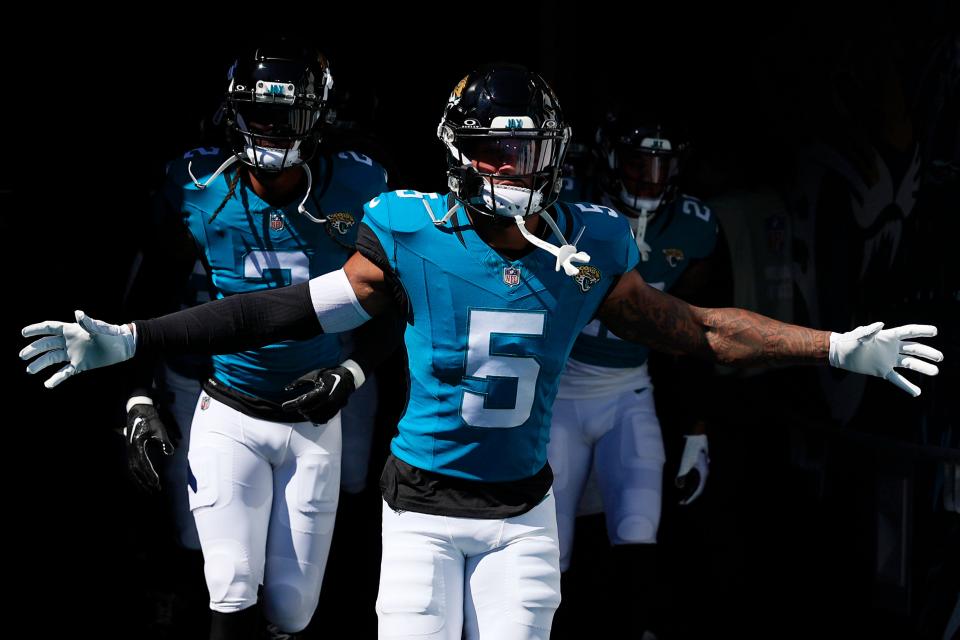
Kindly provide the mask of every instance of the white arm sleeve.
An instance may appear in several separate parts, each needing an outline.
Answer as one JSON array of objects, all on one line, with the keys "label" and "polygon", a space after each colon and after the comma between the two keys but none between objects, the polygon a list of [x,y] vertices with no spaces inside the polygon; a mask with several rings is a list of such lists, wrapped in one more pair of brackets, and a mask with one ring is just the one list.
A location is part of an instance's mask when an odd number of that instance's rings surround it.
[{"label": "white arm sleeve", "polygon": [[351,330],[370,320],[371,316],[363,309],[343,269],[340,269],[309,280],[310,295],[314,310],[322,328],[327,333],[337,333]]}]

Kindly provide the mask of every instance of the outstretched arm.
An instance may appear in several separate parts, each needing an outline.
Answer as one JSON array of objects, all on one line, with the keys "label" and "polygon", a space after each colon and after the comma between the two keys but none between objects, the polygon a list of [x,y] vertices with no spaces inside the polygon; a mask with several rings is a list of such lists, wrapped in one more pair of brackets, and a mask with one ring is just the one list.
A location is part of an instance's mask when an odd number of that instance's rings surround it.
[{"label": "outstretched arm", "polygon": [[137,353],[157,352],[210,354],[234,352],[254,348],[287,339],[304,339],[323,332],[338,332],[352,329],[394,304],[382,271],[363,256],[355,253],[342,269],[294,286],[233,296],[187,309],[158,318],[121,326],[96,321],[78,311],[76,324],[48,321],[24,327],[24,337],[42,336],[19,352],[23,360],[41,356],[27,367],[28,373],[35,373],[53,364],[67,362],[66,366],[44,383],[48,388],[79,372],[124,361]]},{"label": "outstretched arm", "polygon": [[928,375],[937,375],[937,367],[919,358],[939,362],[943,353],[925,345],[904,341],[910,338],[936,336],[936,327],[925,325],[909,325],[882,331],[882,323],[875,323],[844,334],[831,333],[785,323],[739,308],[704,308],[693,306],[647,285],[639,274],[632,270],[624,275],[604,301],[598,315],[605,325],[623,339],[647,344],[652,348],[670,353],[695,355],[733,366],[749,366],[761,364],[805,364],[825,363],[848,370],[884,378],[916,397],[921,390],[894,371],[893,367],[902,367]]}]

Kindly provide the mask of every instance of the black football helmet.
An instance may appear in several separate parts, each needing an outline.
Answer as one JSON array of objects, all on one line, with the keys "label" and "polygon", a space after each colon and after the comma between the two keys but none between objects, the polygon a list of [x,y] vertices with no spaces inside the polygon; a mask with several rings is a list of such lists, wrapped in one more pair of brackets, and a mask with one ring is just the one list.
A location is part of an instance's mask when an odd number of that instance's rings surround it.
[{"label": "black football helmet", "polygon": [[325,125],[333,121],[335,114],[330,107],[333,79],[327,59],[313,47],[285,38],[273,38],[261,43],[238,57],[228,72],[228,85],[225,98],[225,122],[227,139],[237,159],[259,172],[278,172],[290,167],[308,162],[315,152]]},{"label": "black football helmet", "polygon": [[651,215],[677,195],[679,178],[683,163],[689,150],[688,138],[681,128],[665,121],[663,117],[628,111],[609,112],[596,134],[598,161],[597,173],[600,187],[624,213],[635,216],[644,211]]},{"label": "black football helmet", "polygon": [[571,135],[554,92],[538,74],[516,65],[496,64],[482,67],[470,73],[458,83],[451,93],[438,128],[438,136],[447,151],[449,187],[458,200],[485,215],[511,218],[528,216],[546,209],[558,199],[562,184],[562,166]]}]

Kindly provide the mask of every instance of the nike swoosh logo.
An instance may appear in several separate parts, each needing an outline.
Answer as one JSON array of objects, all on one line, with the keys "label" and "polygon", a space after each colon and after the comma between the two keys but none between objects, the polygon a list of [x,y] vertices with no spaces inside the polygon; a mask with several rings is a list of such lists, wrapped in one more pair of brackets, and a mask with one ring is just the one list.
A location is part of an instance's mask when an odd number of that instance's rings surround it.
[{"label": "nike swoosh logo", "polygon": [[130,442],[133,443],[135,436],[140,425],[144,422],[144,418],[142,416],[138,416],[135,420],[132,426],[130,433]]},{"label": "nike swoosh logo", "polygon": [[335,378],[334,382],[330,390],[329,395],[332,395],[341,381],[341,376],[338,374],[332,373],[331,376]]}]

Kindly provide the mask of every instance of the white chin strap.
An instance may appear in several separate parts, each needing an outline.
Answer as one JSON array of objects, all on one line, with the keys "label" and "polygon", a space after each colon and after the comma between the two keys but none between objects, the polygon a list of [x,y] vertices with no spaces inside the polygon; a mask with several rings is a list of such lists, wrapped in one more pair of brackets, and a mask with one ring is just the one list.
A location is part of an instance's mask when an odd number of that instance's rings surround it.
[{"label": "white chin strap", "polygon": [[452,217],[460,205],[459,202],[455,202],[453,206],[449,209],[443,217],[439,219],[436,218],[425,198],[421,200],[429,216],[434,224],[439,227],[445,225],[448,220]]},{"label": "white chin strap", "polygon": [[559,271],[562,266],[567,276],[576,276],[580,270],[571,263],[574,261],[585,264],[590,262],[590,256],[585,252],[577,251],[576,245],[586,227],[581,228],[579,233],[572,244],[568,243],[552,218],[545,210],[539,213],[544,218],[554,234],[562,245],[558,247],[537,237],[526,229],[523,215],[515,215],[514,219],[524,238],[533,245],[548,252],[556,257],[555,271]]},{"label": "white chin strap", "polygon": [[244,150],[248,160],[256,166],[269,170],[281,171],[299,165],[303,167],[307,180],[307,187],[306,192],[297,209],[300,213],[315,223],[322,224],[328,221],[324,218],[317,218],[308,212],[305,205],[312,191],[312,173],[308,165],[301,160],[300,149],[300,141],[296,141],[292,148],[283,149],[246,145]]},{"label": "white chin strap", "polygon": [[647,224],[661,204],[663,199],[663,194],[655,198],[645,198],[637,197],[628,192],[625,188],[621,187],[620,200],[630,211],[637,214],[636,219],[628,218],[633,229],[636,242],[642,261],[648,261],[652,248],[645,240]]},{"label": "white chin strap", "polygon": [[634,232],[634,236],[642,261],[648,261],[652,248],[645,240],[645,235],[649,219],[654,216],[649,210],[642,209],[637,218],[628,217],[628,220]]},{"label": "white chin strap", "polygon": [[238,161],[238,157],[234,155],[224,161],[221,166],[203,183],[200,183],[199,181],[192,172],[192,160],[188,162],[188,173],[193,181],[194,184],[198,189],[203,190],[225,171],[229,167],[233,164]]},{"label": "white chin strap", "polygon": [[[584,227],[572,245],[568,243],[552,218],[546,211],[540,211],[543,196],[540,191],[512,185],[500,185],[492,188],[486,180],[480,196],[486,206],[498,215],[513,217],[524,238],[533,245],[548,252],[556,257],[555,271],[559,271],[562,267],[568,276],[574,276],[580,271],[572,262],[588,263],[591,259],[588,253],[576,251],[576,244],[583,232]],[[526,229],[524,217],[537,212],[544,218],[561,245],[558,247],[537,237]]]},{"label": "white chin strap", "polygon": [[510,185],[499,185],[493,188],[486,179],[480,197],[489,210],[495,211],[497,215],[508,217],[523,216],[539,212],[543,193],[522,187]]},{"label": "white chin strap", "polygon": [[[298,206],[297,210],[313,222],[321,224],[326,223],[328,219],[322,218],[318,218],[309,213],[305,205],[312,191],[312,172],[307,164],[303,162],[302,166],[305,172],[307,180],[307,187],[306,192]],[[200,183],[192,172],[192,160],[188,164],[188,172],[196,187],[201,190],[206,188],[229,167],[239,160],[238,156],[234,155],[227,159],[204,183]],[[295,155],[299,161],[299,149],[290,149],[291,155]],[[257,147],[260,150],[273,152],[286,150],[276,150]],[[252,154],[252,149],[247,147],[247,154],[250,158]]]},{"label": "white chin strap", "polygon": [[307,180],[307,187],[306,192],[302,200],[298,206],[298,212],[302,214],[315,223],[322,224],[327,222],[327,218],[318,218],[309,213],[305,207],[305,205],[312,192],[312,173],[308,165],[305,162],[302,166],[305,172]]}]

